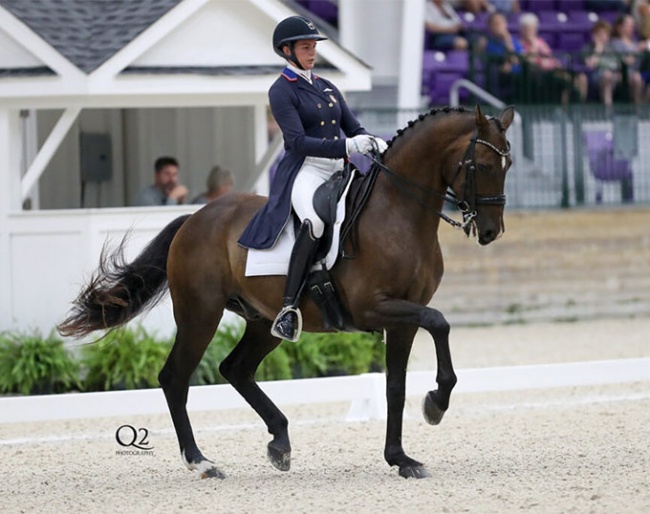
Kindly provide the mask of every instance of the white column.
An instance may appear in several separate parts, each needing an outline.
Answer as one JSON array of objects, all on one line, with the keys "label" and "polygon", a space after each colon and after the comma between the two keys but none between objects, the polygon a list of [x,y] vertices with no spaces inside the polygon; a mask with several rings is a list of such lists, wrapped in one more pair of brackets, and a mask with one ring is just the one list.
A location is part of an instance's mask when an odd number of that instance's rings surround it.
[{"label": "white column", "polygon": [[[37,112],[34,108],[29,110],[22,110],[20,114],[21,127],[22,152],[21,157],[21,177],[25,175],[38,152],[38,135]],[[31,202],[31,209],[35,210],[39,209],[40,203],[40,192],[37,182],[27,194]]]},{"label": "white column", "polygon": [[0,331],[11,328],[12,318],[12,308],[11,304],[12,294],[10,239],[10,223],[9,214],[21,211],[20,172],[20,134],[19,111],[0,107]]},{"label": "white column", "polygon": [[[401,37],[401,19],[405,4],[412,0],[339,0],[339,25],[340,41],[343,47],[373,67],[372,73],[373,85],[381,85],[394,86],[398,81]],[[421,27],[424,21],[420,20]]]},{"label": "white column", "polygon": [[[424,22],[425,0],[404,0],[401,33],[401,42],[399,68],[398,95],[398,108],[403,109],[418,109],[421,105],[422,68],[424,39]],[[413,115],[406,115],[404,119],[398,120],[400,126],[404,125]]]}]

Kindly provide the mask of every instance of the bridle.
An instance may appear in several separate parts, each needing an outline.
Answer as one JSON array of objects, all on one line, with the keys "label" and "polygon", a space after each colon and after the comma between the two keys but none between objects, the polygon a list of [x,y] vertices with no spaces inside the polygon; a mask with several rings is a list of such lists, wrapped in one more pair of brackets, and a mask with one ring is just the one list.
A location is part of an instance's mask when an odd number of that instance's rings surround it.
[{"label": "bridle", "polygon": [[475,150],[477,144],[481,144],[489,148],[504,159],[511,153],[510,144],[507,140],[507,149],[501,149],[488,141],[478,138],[477,131],[475,130],[462,159],[458,164],[453,178],[449,185],[452,186],[464,168],[466,168],[463,198],[459,199],[453,191],[449,189],[443,194],[438,191],[421,186],[392,170],[381,162],[377,151],[370,157],[373,161],[393,182],[398,188],[407,194],[411,193],[409,189],[419,191],[428,195],[432,194],[443,198],[444,201],[454,204],[462,213],[463,221],[459,222],[454,220],[442,212],[433,208],[421,198],[415,197],[415,201],[424,208],[434,213],[454,228],[465,229],[477,215],[476,206],[481,205],[489,205],[504,206],[506,202],[506,194],[496,195],[480,195],[476,193],[475,180],[476,171]]}]

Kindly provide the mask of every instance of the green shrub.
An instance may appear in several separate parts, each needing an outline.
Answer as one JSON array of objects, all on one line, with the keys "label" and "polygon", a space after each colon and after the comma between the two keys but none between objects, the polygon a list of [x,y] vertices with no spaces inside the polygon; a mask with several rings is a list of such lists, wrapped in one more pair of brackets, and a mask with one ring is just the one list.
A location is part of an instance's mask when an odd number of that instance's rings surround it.
[{"label": "green shrub", "polygon": [[384,370],[384,346],[381,333],[349,332],[338,332],[336,333],[303,333],[299,341],[292,345],[286,342],[282,345],[288,353],[293,365],[293,378],[317,377],[337,375],[352,375],[374,371]]},{"label": "green shrub", "polygon": [[[74,359],[64,347],[63,342],[51,335],[46,340],[36,334],[27,336],[0,334],[0,393],[38,394],[44,392],[66,392],[74,389],[94,391],[159,387],[158,376],[171,350],[172,340],[156,338],[141,326],[112,332],[99,342],[82,346],[80,359]],[[257,370],[256,380],[263,381],[355,374],[383,370],[384,348],[380,334],[360,333],[304,333],[298,343],[284,342],[266,357]],[[220,325],[190,381],[190,385],[222,384],[226,382],[217,368],[238,343],[246,327],[242,321]]]},{"label": "green shrub", "polygon": [[[230,354],[241,338],[245,329],[245,323],[238,321],[221,325],[215,334],[202,359],[194,373],[191,380],[191,385],[221,384],[226,382],[218,370],[220,363]],[[256,375],[256,380],[280,380],[292,378],[290,360],[282,345],[265,358],[258,368]]]},{"label": "green shrub", "polygon": [[87,390],[98,391],[116,389],[154,388],[159,386],[158,375],[164,364],[171,349],[171,341],[167,339],[158,340],[141,326],[133,328],[127,328],[110,333],[101,341],[87,345],[82,348],[82,364],[85,371],[85,382]]},{"label": "green shrub", "polygon": [[78,372],[79,368],[78,362],[73,359],[70,353],[64,346],[63,342],[52,334],[45,338],[35,332],[30,334],[0,334],[0,393],[41,394],[59,393],[81,388]]}]

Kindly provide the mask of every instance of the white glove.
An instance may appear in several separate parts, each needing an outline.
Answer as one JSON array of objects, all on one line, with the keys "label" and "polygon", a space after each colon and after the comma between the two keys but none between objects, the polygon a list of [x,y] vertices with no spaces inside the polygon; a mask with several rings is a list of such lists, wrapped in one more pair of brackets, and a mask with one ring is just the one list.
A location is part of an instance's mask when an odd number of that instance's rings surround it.
[{"label": "white glove", "polygon": [[360,135],[350,138],[346,138],[346,150],[348,157],[354,153],[366,154],[370,152],[373,148],[373,136],[367,135]]},{"label": "white glove", "polygon": [[386,142],[386,141],[379,137],[375,136],[373,136],[373,138],[376,144],[377,148],[377,150],[380,155],[384,153],[388,146]]}]

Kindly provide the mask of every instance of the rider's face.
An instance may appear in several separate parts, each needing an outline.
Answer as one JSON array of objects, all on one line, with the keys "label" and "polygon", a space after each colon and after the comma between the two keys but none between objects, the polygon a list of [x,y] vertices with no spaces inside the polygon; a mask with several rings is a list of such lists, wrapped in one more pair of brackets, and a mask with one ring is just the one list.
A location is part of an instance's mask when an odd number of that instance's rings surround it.
[{"label": "rider's face", "polygon": [[[312,69],[314,67],[317,53],[316,52],[316,48],[317,42],[314,40],[298,40],[294,46],[294,55],[303,69],[308,70]],[[285,54],[289,55],[289,48],[285,46],[284,50]]]}]

